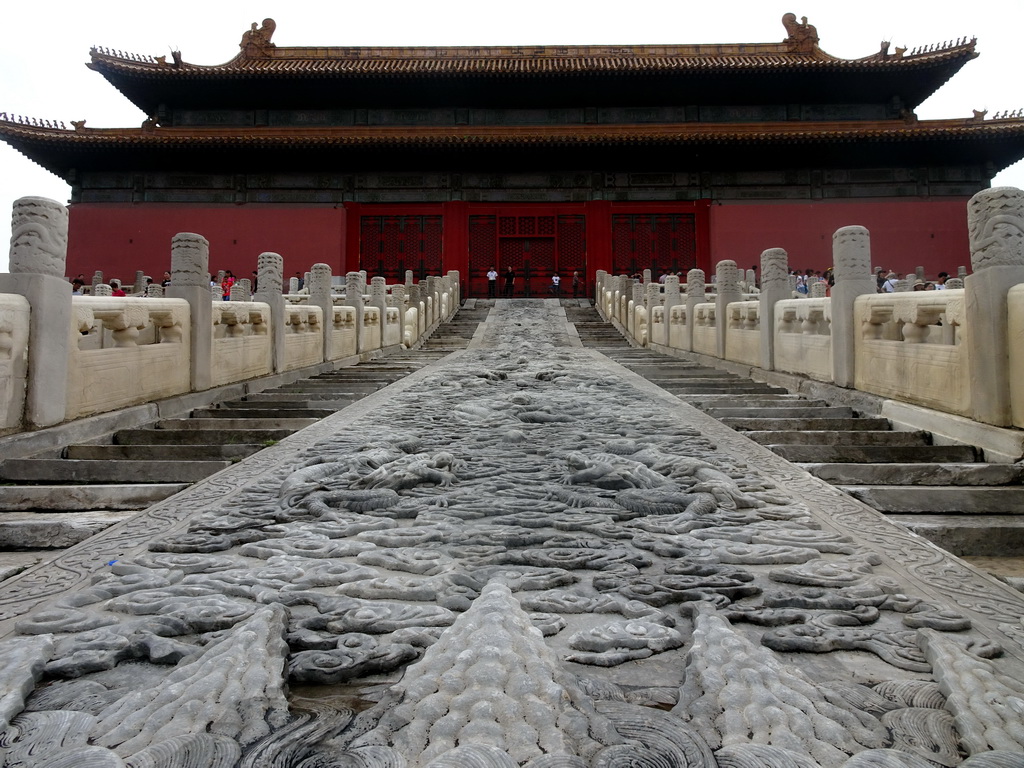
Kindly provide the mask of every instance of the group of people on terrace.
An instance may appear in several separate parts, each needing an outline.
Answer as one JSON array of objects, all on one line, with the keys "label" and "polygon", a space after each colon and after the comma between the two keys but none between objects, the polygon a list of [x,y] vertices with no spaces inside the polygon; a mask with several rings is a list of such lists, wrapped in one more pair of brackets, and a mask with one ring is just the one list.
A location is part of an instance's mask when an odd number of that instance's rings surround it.
[{"label": "group of people on terrace", "polygon": [[[503,277],[503,298],[510,298],[514,297],[517,276],[513,266],[508,266]],[[486,274],[488,289],[488,298],[496,298],[499,274],[496,267],[492,265]],[[579,270],[574,270],[571,280],[573,299],[585,294],[584,278]],[[562,279],[560,274],[556,272],[551,275],[549,293],[553,296],[560,296]]]}]

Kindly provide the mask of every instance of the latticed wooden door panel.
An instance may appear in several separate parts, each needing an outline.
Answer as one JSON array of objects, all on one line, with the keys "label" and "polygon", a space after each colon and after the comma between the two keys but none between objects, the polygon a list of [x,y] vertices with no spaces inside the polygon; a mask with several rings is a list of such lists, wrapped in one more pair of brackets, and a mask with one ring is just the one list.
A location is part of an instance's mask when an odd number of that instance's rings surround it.
[{"label": "latticed wooden door panel", "polygon": [[558,237],[557,270],[561,278],[561,294],[566,295],[573,295],[573,290],[572,280],[574,271],[579,273],[581,282],[579,296],[586,296],[586,250],[585,217],[581,215],[563,215],[558,217],[557,230]]},{"label": "latticed wooden door panel", "polygon": [[469,216],[469,250],[470,296],[487,296],[486,272],[494,265],[500,274],[497,290],[499,296],[504,295],[504,277],[509,266],[516,272],[514,295],[518,297],[549,297],[553,274],[559,273],[563,294],[570,292],[573,272],[578,270],[585,275],[586,263],[586,227],[584,215],[557,214],[553,208],[551,213],[541,212],[520,213],[504,210],[494,215]]},{"label": "latticed wooden door panel", "polygon": [[612,216],[612,261],[614,274],[635,274],[649,268],[655,278],[668,271],[685,273],[696,265],[696,235],[695,218],[693,214],[641,214],[618,214]]},{"label": "latticed wooden door panel", "polygon": [[360,222],[360,268],[367,271],[368,277],[383,276],[391,283],[404,281],[406,270],[413,270],[418,281],[429,275],[442,275],[442,245],[443,221],[441,216],[362,216]]},{"label": "latticed wooden door panel", "polygon": [[504,289],[504,275],[509,266],[513,269],[516,275],[514,287],[514,296],[522,296],[526,295],[524,291],[524,240],[516,238],[517,239],[499,239],[498,243],[499,253],[499,272],[502,276],[501,290]]},{"label": "latticed wooden door panel", "polygon": [[493,265],[499,273],[496,290],[499,296],[503,287],[502,276],[504,269],[499,263],[497,248],[497,235],[498,227],[497,218],[492,215],[469,216],[469,297],[487,297],[487,282],[486,273]]},{"label": "latticed wooden door panel", "polygon": [[556,271],[555,258],[555,238],[551,237],[523,238],[523,286],[524,294],[529,297],[540,297],[548,294],[551,283],[551,277]]}]

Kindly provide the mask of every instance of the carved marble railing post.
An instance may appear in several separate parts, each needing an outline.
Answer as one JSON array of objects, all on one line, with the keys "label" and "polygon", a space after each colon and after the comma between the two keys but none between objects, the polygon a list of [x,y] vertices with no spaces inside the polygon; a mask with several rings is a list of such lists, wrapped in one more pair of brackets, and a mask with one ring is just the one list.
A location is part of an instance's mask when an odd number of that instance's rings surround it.
[{"label": "carved marble railing post", "polygon": [[761,268],[761,290],[759,297],[761,367],[767,370],[774,370],[774,344],[775,334],[774,315],[775,305],[780,301],[790,298],[791,291],[788,271],[788,254],[783,248],[771,248],[762,252],[760,260]]},{"label": "carved marble railing post", "polygon": [[427,276],[426,280],[421,282],[421,286],[425,285],[426,295],[431,299],[431,305],[428,311],[429,316],[428,320],[430,326],[436,325],[438,319],[437,314],[439,309],[437,297],[436,280],[435,276]]},{"label": "carved marble railing post", "polygon": [[[678,275],[668,275],[665,280],[664,287],[663,308],[664,306],[664,322],[667,329],[672,308],[682,303],[682,297],[680,291],[680,283]],[[666,337],[666,346],[668,342]]]},{"label": "carved marble railing post", "polygon": [[288,281],[288,294],[296,294],[299,290],[299,278],[295,277],[290,277]]},{"label": "carved marble railing post", "polygon": [[405,286],[408,288],[414,284],[414,275],[413,270],[405,270]]},{"label": "carved marble railing post", "polygon": [[312,266],[306,285],[309,292],[309,305],[319,307],[322,311],[322,320],[321,327],[323,339],[322,360],[327,361],[331,358],[332,336],[334,323],[333,304],[331,285],[331,266],[325,263],[317,263]]},{"label": "carved marble railing post", "polygon": [[171,265],[172,281],[167,290],[167,297],[184,299],[189,303],[191,322],[191,349],[190,353],[191,367],[191,387],[194,392],[209,389],[212,385],[212,359],[213,337],[211,291],[209,283],[209,243],[203,236],[193,233],[178,233],[171,240]]},{"label": "carved marble railing post", "polygon": [[858,296],[877,293],[877,282],[871,272],[870,234],[863,226],[848,226],[838,229],[833,236],[833,257],[835,284],[832,288],[830,304],[831,314],[832,371],[833,381],[836,385],[849,388],[855,387],[855,334],[860,331],[855,325],[854,305]]},{"label": "carved marble railing post", "polygon": [[383,343],[386,321],[387,298],[386,289],[386,278],[377,276],[371,279],[369,306],[375,307],[379,310],[378,317],[378,322],[380,329],[380,337]]},{"label": "carved marble railing post", "polygon": [[461,305],[461,291],[460,274],[458,270],[449,270],[447,276],[451,284],[451,304],[449,308],[449,317],[443,319],[447,320],[454,315]]},{"label": "carved marble railing post", "polygon": [[95,290],[98,285],[104,284],[104,276],[102,271],[98,270],[95,271],[91,281],[91,285],[93,289],[93,295],[95,295]]},{"label": "carved marble railing post", "polygon": [[595,277],[595,306],[604,321],[608,323],[609,319],[605,310],[604,301],[604,294],[607,289],[606,281],[608,277],[607,271],[603,270],[597,270]]},{"label": "carved marble railing post", "polygon": [[705,290],[705,274],[703,270],[697,269],[690,269],[687,274],[686,305],[686,324],[684,338],[685,344],[684,351],[693,351],[693,338],[696,315],[696,306],[706,301]]},{"label": "carved marble railing post", "polygon": [[643,270],[642,277],[642,281],[644,285],[646,285],[652,282],[652,270],[649,268]]},{"label": "carved marble railing post", "polygon": [[273,371],[278,372],[285,370],[285,330],[286,322],[285,307],[286,303],[283,294],[283,257],[275,252],[264,252],[257,257],[257,290],[254,297],[255,301],[268,304],[270,309],[270,325]]},{"label": "carved marble railing post", "polygon": [[637,338],[636,315],[636,309],[642,307],[646,307],[644,302],[646,293],[644,284],[636,281],[631,287],[631,292],[629,297],[631,302],[631,308],[628,314],[627,321],[627,326],[629,334],[635,341],[641,341]]},{"label": "carved marble railing post", "polygon": [[364,321],[363,314],[364,305],[363,301],[364,283],[361,272],[354,271],[346,273],[346,304],[353,307],[355,311],[355,316],[357,347],[357,351],[362,351],[364,341],[363,326]]},{"label": "carved marble railing post", "polygon": [[43,427],[59,423],[64,420],[66,412],[68,365],[72,310],[71,284],[64,278],[67,248],[68,212],[64,206],[50,199],[38,197],[23,197],[14,202],[9,257],[11,274],[0,274],[0,293],[21,294],[30,304],[29,352],[24,417],[28,426]]},{"label": "carved marble railing post", "polygon": [[142,270],[136,270],[135,274],[135,278],[133,286],[132,294],[139,296],[144,295],[146,288],[145,275]]},{"label": "carved marble railing post", "polygon": [[[980,192],[968,202],[968,230],[971,252],[972,274],[964,278],[966,324],[964,342],[969,361],[969,378],[973,415],[976,420],[995,425],[1007,426],[1012,424],[1010,378],[1007,294],[1010,288],[1024,281],[1024,191],[1011,187],[998,187]],[[1018,338],[1011,343],[1021,343]]]},{"label": "carved marble railing post", "polygon": [[229,295],[230,301],[235,301],[246,302],[251,301],[251,295],[250,280],[242,278],[236,281],[232,284]]},{"label": "carved marble railing post", "polygon": [[726,321],[728,304],[744,300],[740,286],[739,272],[736,262],[731,260],[723,260],[716,265],[716,316],[717,320],[716,327],[717,356],[724,360],[726,352],[726,337],[728,325]]},{"label": "carved marble railing post", "polygon": [[420,286],[417,284],[406,285],[408,301],[408,308],[416,308],[416,326],[412,341],[413,344],[422,336],[425,326],[424,311],[421,305],[421,297]]}]

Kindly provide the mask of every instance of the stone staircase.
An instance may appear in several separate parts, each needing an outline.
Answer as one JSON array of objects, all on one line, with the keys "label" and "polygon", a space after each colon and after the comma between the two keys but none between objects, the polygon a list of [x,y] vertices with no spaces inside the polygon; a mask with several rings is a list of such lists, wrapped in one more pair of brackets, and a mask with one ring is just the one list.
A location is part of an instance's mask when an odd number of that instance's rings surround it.
[{"label": "stone staircase", "polygon": [[671,357],[631,346],[613,326],[601,322],[596,310],[574,312],[584,346],[592,347],[818,477],[834,485],[952,553],[973,561],[997,575],[1024,580],[1024,464],[986,464],[981,450],[969,445],[934,445],[928,432],[894,431],[887,420],[863,413],[854,407],[806,397],[687,359]]},{"label": "stone staircase", "polygon": [[[35,455],[0,461],[0,579],[9,577],[57,550],[66,548],[228,466],[349,405],[468,344],[487,310],[461,312],[449,323],[441,325],[416,351],[404,351],[193,410],[187,418],[159,420],[145,426],[113,430],[100,441],[67,445]],[[0,439],[0,455],[5,451]]]}]

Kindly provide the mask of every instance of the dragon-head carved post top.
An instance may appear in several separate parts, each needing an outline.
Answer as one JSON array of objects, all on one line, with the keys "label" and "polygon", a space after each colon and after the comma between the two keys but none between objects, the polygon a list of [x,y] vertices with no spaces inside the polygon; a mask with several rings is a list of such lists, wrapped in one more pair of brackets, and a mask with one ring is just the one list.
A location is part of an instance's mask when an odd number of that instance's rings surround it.
[{"label": "dragon-head carved post top", "polygon": [[68,233],[68,212],[66,207],[48,198],[36,197],[24,197],[15,201],[12,213],[12,233],[10,243],[9,260],[11,273],[39,274],[63,278],[65,273]]},{"label": "dragon-head carved post top", "polygon": [[1012,187],[995,187],[978,193],[968,202],[968,230],[971,253],[972,268],[974,272],[993,266],[1024,266],[1024,190]]},{"label": "dragon-head carved post top", "polygon": [[833,257],[836,281],[858,278],[868,278],[871,274],[870,232],[864,227],[858,225],[844,226],[833,233]]},{"label": "dragon-head carved post top", "polygon": [[722,260],[716,266],[716,282],[718,293],[735,292],[739,292],[740,288],[740,284],[739,271],[736,262],[732,260]]},{"label": "dragon-head carved post top", "polygon": [[703,270],[699,269],[690,269],[687,274],[686,291],[688,298],[696,298],[703,302],[705,295],[705,274]]},{"label": "dragon-head carved post top", "polygon": [[270,56],[270,51],[277,46],[270,40],[276,28],[276,23],[272,18],[267,18],[262,21],[262,26],[258,27],[256,22],[252,23],[250,29],[244,33],[240,45],[242,55],[247,58],[266,58]]},{"label": "dragon-head carved post top", "polygon": [[275,252],[264,252],[258,255],[257,268],[258,294],[263,295],[274,295],[281,294],[283,290],[283,257]]},{"label": "dragon-head carved post top", "polygon": [[193,233],[178,233],[172,238],[171,259],[172,284],[176,287],[205,287],[209,285],[209,242],[201,235]]},{"label": "dragon-head carved post top", "polygon": [[807,17],[802,17],[799,23],[795,14],[787,12],[782,18],[782,22],[789,36],[782,42],[788,46],[789,52],[800,53],[811,53],[818,47],[819,39],[816,27],[807,23]]},{"label": "dragon-head carved post top", "polygon": [[771,248],[763,251],[760,258],[761,270],[761,281],[762,289],[770,285],[788,283],[788,254],[783,248]]}]

